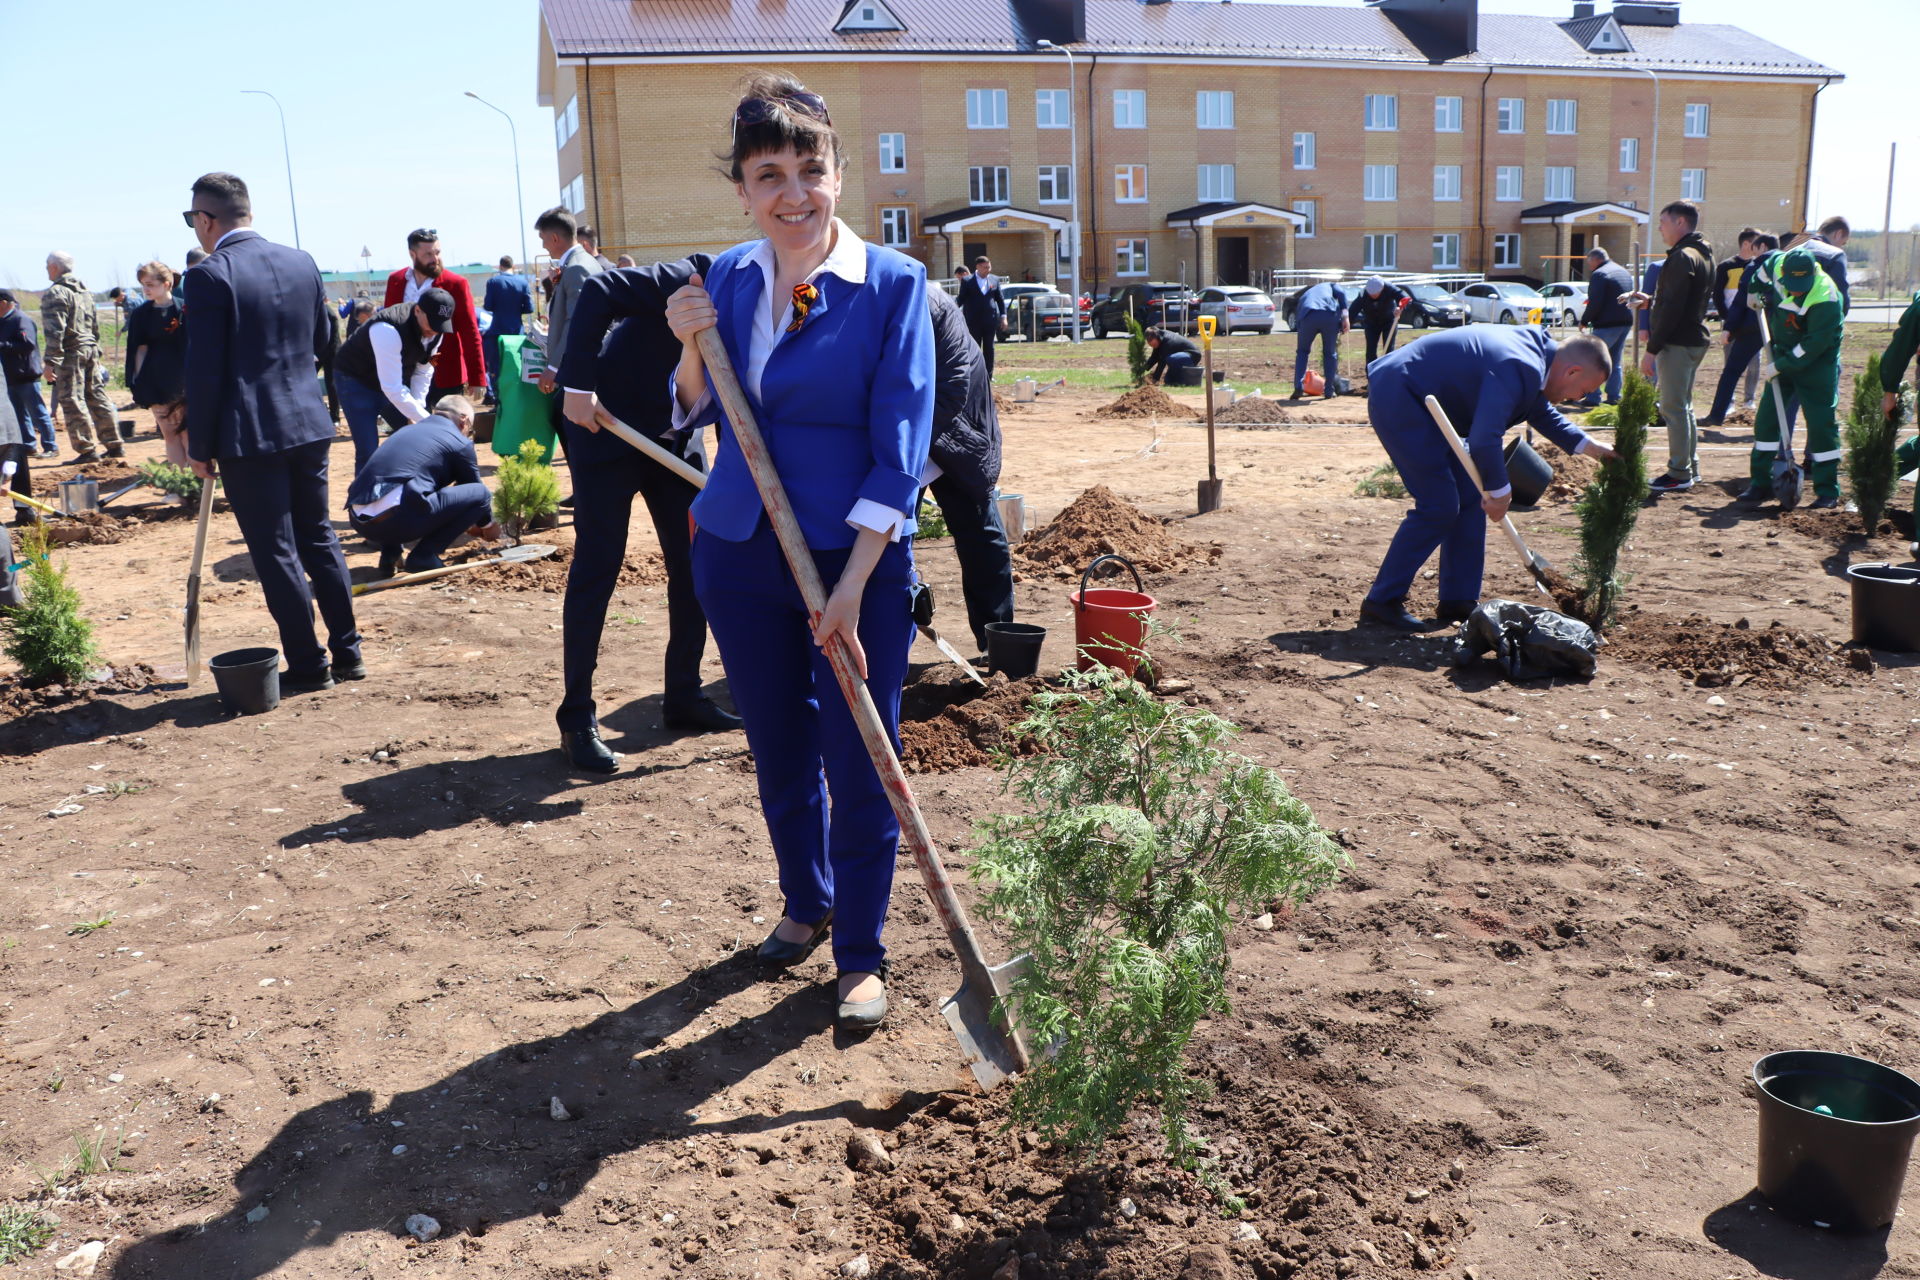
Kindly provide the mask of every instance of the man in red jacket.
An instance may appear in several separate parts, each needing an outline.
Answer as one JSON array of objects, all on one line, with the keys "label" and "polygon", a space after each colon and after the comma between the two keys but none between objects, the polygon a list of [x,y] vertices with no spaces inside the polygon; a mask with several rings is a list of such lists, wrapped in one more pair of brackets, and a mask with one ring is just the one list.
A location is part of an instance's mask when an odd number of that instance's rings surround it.
[{"label": "man in red jacket", "polygon": [[452,341],[443,342],[433,362],[434,371],[427,403],[429,408],[445,395],[461,394],[476,402],[485,395],[486,375],[477,315],[467,280],[461,275],[443,269],[436,230],[421,228],[408,233],[408,247],[411,265],[393,272],[387,280],[384,306],[416,303],[424,292],[435,287],[447,291],[454,301]]}]

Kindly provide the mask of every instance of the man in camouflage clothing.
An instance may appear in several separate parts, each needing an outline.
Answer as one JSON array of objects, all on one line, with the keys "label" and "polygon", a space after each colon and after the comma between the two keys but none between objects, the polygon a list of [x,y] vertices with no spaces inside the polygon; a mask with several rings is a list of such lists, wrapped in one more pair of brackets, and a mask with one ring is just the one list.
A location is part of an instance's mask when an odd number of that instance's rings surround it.
[{"label": "man in camouflage clothing", "polygon": [[61,408],[70,441],[81,463],[99,460],[103,445],[107,456],[119,458],[125,454],[117,432],[115,412],[99,376],[101,352],[94,300],[84,283],[72,274],[72,255],[56,251],[46,259],[50,285],[41,298],[45,378],[54,385],[54,401]]}]

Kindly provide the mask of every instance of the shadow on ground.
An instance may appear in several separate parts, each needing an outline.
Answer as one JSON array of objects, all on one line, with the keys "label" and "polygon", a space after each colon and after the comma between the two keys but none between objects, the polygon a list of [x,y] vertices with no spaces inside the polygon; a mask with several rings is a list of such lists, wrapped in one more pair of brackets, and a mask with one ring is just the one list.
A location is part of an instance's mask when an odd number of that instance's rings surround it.
[{"label": "shadow on ground", "polygon": [[1772,1211],[1757,1189],[1709,1214],[1701,1227],[1707,1240],[1750,1264],[1759,1274],[1783,1280],[1872,1280],[1887,1264],[1887,1229],[1860,1235],[1844,1235],[1798,1224]]}]

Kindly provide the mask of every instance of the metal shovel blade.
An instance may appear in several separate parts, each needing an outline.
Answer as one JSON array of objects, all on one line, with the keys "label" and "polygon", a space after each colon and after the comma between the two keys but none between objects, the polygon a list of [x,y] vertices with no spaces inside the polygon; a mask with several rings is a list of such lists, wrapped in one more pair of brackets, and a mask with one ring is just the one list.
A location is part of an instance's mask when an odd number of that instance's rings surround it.
[{"label": "metal shovel blade", "polygon": [[990,1091],[1027,1067],[1022,1043],[996,1008],[1010,996],[1014,985],[1030,965],[1032,956],[1024,954],[986,970],[992,989],[982,990],[987,984],[964,980],[960,989],[941,1006],[941,1011],[960,1046],[966,1060],[981,1088]]},{"label": "metal shovel blade", "polygon": [[541,559],[553,555],[558,549],[555,545],[530,543],[515,546],[507,549],[494,558],[495,563],[516,563]]},{"label": "metal shovel blade", "polygon": [[984,687],[986,682],[976,669],[964,658],[954,646],[929,625],[919,625],[919,632],[935,645],[945,657],[956,665],[971,679]]}]

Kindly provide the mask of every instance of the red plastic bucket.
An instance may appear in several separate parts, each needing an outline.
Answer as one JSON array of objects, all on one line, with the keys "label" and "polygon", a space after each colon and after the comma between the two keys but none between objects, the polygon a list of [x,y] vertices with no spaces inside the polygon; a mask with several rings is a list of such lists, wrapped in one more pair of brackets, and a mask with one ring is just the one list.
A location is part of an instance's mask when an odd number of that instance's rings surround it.
[{"label": "red plastic bucket", "polygon": [[1146,620],[1157,608],[1157,601],[1142,590],[1087,587],[1091,573],[1102,563],[1112,559],[1126,566],[1133,576],[1137,588],[1144,587],[1136,566],[1119,555],[1100,555],[1082,575],[1081,589],[1070,597],[1075,607],[1076,645],[1079,669],[1086,671],[1101,663],[1129,677],[1134,675],[1141,656],[1140,649],[1146,633]]}]

